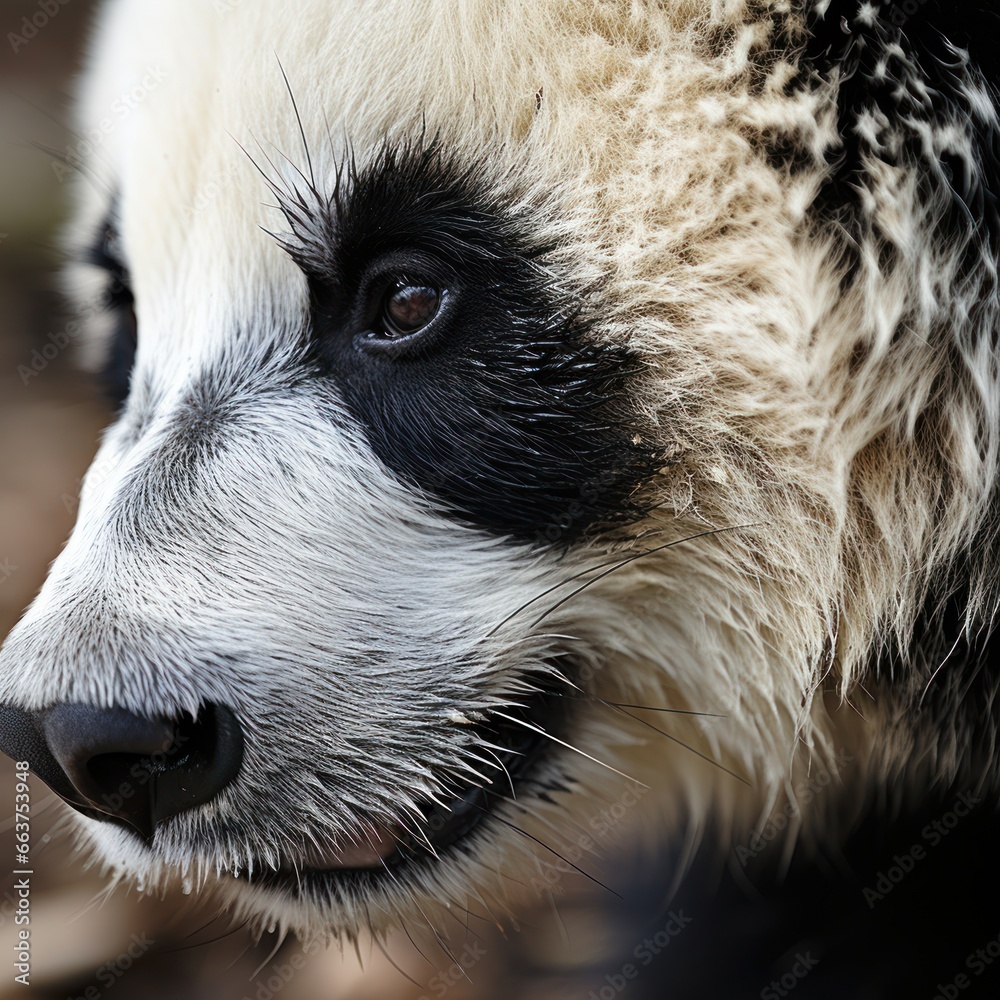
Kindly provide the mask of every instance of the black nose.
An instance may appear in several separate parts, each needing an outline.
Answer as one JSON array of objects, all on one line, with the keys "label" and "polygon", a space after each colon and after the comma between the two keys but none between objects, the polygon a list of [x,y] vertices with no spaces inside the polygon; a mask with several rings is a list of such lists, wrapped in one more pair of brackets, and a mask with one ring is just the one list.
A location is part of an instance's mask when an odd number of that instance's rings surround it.
[{"label": "black nose", "polygon": [[148,841],[161,822],[211,800],[235,779],[243,759],[243,735],[233,711],[218,705],[203,706],[196,719],[172,720],[143,718],[123,708],[101,708],[83,704],[64,704],[34,713],[0,705],[0,749],[15,760],[28,763],[31,769],[66,801],[88,816],[127,824]]}]

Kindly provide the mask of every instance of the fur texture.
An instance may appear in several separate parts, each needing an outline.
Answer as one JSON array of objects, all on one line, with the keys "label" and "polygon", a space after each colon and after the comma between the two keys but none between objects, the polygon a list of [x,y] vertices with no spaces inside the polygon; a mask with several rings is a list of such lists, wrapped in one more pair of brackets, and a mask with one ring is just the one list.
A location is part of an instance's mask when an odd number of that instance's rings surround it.
[{"label": "fur texture", "polygon": [[[927,5],[901,26],[888,5],[562,0],[370,0],[218,3],[117,0],[105,7],[79,107],[88,128],[153,68],[164,80],[108,132],[87,166],[71,242],[83,248],[108,227],[136,309],[138,341],[128,398],[85,482],[78,524],[41,594],[0,654],[0,701],[29,709],[76,701],[172,717],[211,701],[233,707],[248,745],[241,776],[213,802],[164,824],[148,849],[126,831],[85,820],[87,836],[117,873],[151,882],[173,875],[220,883],[240,910],[303,932],[348,932],[418,914],[434,925],[440,904],[505,909],[546,850],[567,851],[601,804],[619,801],[629,775],[651,789],[634,821],[658,841],[716,824],[746,829],[789,801],[792,833],[837,835],[880,787],[919,797],[935,783],[996,789],[994,683],[979,654],[995,617],[1000,377],[997,366],[997,109],[994,82]],[[375,253],[358,192],[372,177],[403,220],[436,191],[463,192],[405,237],[492,291],[442,358],[394,368],[374,390],[325,339],[323,288],[343,289],[351,263]],[[542,685],[564,692],[567,715],[532,775],[460,844],[390,877],[258,881],[262,869],[307,867],[311,851],[392,821],[407,822],[474,770],[503,782],[469,723]],[[833,769],[846,751],[857,763],[849,783],[801,805],[794,792],[810,769]],[[86,302],[109,278],[92,264],[73,270],[72,287]],[[405,152],[441,161],[430,181],[403,175]],[[94,329],[88,356],[103,365],[111,338]],[[720,718],[615,708],[609,703],[708,713]],[[548,335],[562,358],[525,352]],[[351,211],[363,233],[342,249]]]}]

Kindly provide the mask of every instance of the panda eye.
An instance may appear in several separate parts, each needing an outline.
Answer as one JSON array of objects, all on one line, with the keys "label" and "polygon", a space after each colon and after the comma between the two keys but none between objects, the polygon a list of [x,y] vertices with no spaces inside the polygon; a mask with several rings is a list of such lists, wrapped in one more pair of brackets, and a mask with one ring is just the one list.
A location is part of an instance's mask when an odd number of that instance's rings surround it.
[{"label": "panda eye", "polygon": [[130,376],[134,362],[138,333],[135,303],[127,267],[124,262],[118,234],[112,222],[106,220],[94,244],[84,258],[86,262],[104,271],[108,278],[100,300],[101,311],[111,322],[111,333],[101,376],[106,396],[113,405],[121,407],[128,395]]},{"label": "panda eye", "polygon": [[382,339],[395,340],[415,335],[430,325],[439,313],[445,293],[443,289],[428,285],[413,283],[403,280],[397,280],[390,285],[383,294],[376,322],[370,335]]},{"label": "panda eye", "polygon": [[112,274],[104,295],[104,306],[106,311],[114,315],[117,321],[117,335],[130,347],[134,349],[137,345],[138,329],[134,298],[125,273]]}]

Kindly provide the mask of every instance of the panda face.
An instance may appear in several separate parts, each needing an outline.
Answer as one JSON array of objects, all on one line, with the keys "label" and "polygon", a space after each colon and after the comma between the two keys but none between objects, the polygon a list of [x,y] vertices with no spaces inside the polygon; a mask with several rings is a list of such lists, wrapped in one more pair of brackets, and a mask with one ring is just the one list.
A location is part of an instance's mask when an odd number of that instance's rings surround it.
[{"label": "panda face", "polygon": [[803,62],[804,17],[778,21],[735,3],[708,16],[681,4],[506,3],[366,2],[231,5],[116,3],[106,8],[79,115],[102,136],[86,162],[98,184],[79,184],[71,285],[89,322],[87,357],[116,390],[120,408],[84,484],[77,525],[38,599],[0,652],[0,693],[9,748],[30,737],[39,772],[80,809],[86,838],[119,877],[211,883],[256,920],[344,931],[484,895],[508,905],[518,874],[577,841],[600,804],[655,785],[648,812],[668,832],[693,808],[747,816],[774,801],[795,746],[820,759],[842,750],[905,755],[912,746],[844,722],[834,694],[848,695],[888,633],[909,634],[928,580],[981,526],[994,451],[970,446],[994,397],[953,373],[938,334],[955,305],[935,270],[956,274],[967,246],[935,239],[943,205],[914,202],[923,174],[912,159],[870,168],[861,209],[842,200],[827,214],[841,124],[836,77]]},{"label": "panda face", "polygon": [[[479,853],[498,837],[515,856],[534,848],[529,802],[562,786],[571,742],[577,677],[598,655],[585,629],[564,635],[557,602],[626,539],[642,513],[641,489],[655,455],[629,384],[644,374],[638,353],[600,334],[601,288],[559,229],[566,225],[533,178],[501,162],[503,139],[464,145],[424,119],[352,125],[352,104],[375,84],[340,46],[325,4],[308,9],[313,25],[285,42],[288,79],[273,54],[261,63],[263,94],[218,64],[190,60],[186,40],[192,31],[237,66],[274,24],[229,34],[229,22],[182,6],[150,35],[137,4],[111,11],[82,114],[95,114],[149,64],[160,81],[110,132],[95,162],[103,184],[81,188],[72,280],[91,324],[87,351],[120,407],[84,485],[78,527],[32,611],[5,646],[4,701],[38,725],[53,755],[34,764],[80,811],[97,852],[148,885],[178,872],[202,885],[211,877],[259,916],[310,926],[356,926],[366,911],[400,912],[423,893],[443,898],[495,867]],[[321,100],[304,97],[298,85],[336,53],[352,93],[331,79]],[[112,734],[80,764],[61,749],[83,727]],[[136,29],[151,45],[138,60],[116,65],[110,53]],[[369,68],[390,92],[412,71],[404,58],[392,74]],[[183,800],[193,775],[219,771],[196,802]],[[351,31],[365,25],[360,9],[343,13]],[[611,756],[595,766],[623,782]],[[118,753],[139,770],[108,763]]]}]

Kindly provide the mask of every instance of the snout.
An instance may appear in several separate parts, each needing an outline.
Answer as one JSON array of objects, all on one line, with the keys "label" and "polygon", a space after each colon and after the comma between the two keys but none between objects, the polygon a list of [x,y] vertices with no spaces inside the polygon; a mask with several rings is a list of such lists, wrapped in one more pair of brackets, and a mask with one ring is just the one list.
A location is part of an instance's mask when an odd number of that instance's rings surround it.
[{"label": "snout", "polygon": [[64,704],[33,712],[0,704],[0,749],[15,760],[23,762],[69,804],[88,816],[128,826],[148,842],[162,822],[212,800],[237,777],[243,758],[243,733],[234,712],[222,705],[204,705],[196,719],[143,718],[121,707],[104,708],[83,704]]}]

